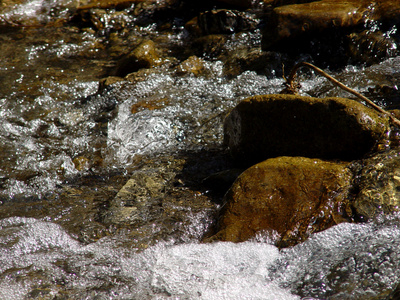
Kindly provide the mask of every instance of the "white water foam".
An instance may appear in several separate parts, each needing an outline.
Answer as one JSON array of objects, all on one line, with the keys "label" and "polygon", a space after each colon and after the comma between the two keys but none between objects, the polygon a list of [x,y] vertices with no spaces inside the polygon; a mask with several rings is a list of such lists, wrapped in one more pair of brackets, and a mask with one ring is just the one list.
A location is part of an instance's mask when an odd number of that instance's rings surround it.
[{"label": "white water foam", "polygon": [[66,293],[70,299],[155,299],[301,299],[298,295],[323,299],[365,299],[390,293],[396,286],[400,277],[400,230],[397,225],[351,224],[341,224],[325,231],[314,235],[307,241],[290,249],[279,251],[275,246],[265,243],[246,242],[237,244],[226,242],[203,244],[192,242],[178,245],[162,242],[140,253],[133,249],[120,247],[115,241],[119,237],[106,237],[92,244],[85,245],[75,240],[59,225],[34,219],[14,217],[0,221],[0,299],[24,299],[35,293],[46,293],[54,296]]},{"label": "white water foam", "polygon": [[[145,81],[137,83],[131,90],[129,94],[124,93],[122,102],[118,106],[118,115],[108,124],[108,147],[112,156],[116,161],[114,163],[125,165],[131,161],[135,155],[173,151],[182,146],[185,139],[190,140],[192,133],[214,119],[219,114],[223,115],[239,101],[251,95],[271,93],[281,88],[282,79],[270,80],[253,72],[245,72],[233,80],[217,78],[212,79],[191,77],[174,78],[165,74],[157,74],[149,75]],[[151,110],[146,109],[132,114],[131,109],[132,105],[143,102],[159,101],[162,103],[161,99],[165,99],[164,107]],[[214,136],[222,142],[222,123],[215,129]],[[118,92],[118,87],[115,91],[111,91],[110,95]]]},{"label": "white water foam", "polygon": [[[32,291],[45,287],[46,292],[54,296],[68,290],[74,299],[101,297],[109,297],[106,299],[288,299],[299,299],[269,279],[268,268],[280,255],[278,249],[272,245],[248,242],[239,244],[227,243],[204,244],[192,243],[177,245],[159,244],[140,253],[127,249],[117,248],[112,241],[106,238],[89,245],[84,245],[73,239],[59,226],[53,223],[24,218],[11,218],[0,221],[0,274],[0,299],[22,299],[29,296]],[[104,285],[109,286],[105,291]]]},{"label": "white water foam", "polygon": [[13,22],[25,24],[29,24],[29,20],[34,20],[45,23],[51,21],[53,21],[59,18],[66,17],[68,13],[68,9],[73,9],[79,5],[79,1],[69,1],[63,0],[59,1],[37,0],[31,0],[15,5],[8,6],[2,13],[3,17],[2,21],[13,23]]},{"label": "white water foam", "polygon": [[138,154],[143,154],[156,153],[162,151],[167,151],[178,144],[179,136],[182,129],[182,125],[178,120],[174,120],[172,115],[166,111],[143,111],[135,114],[131,114],[126,106],[122,104],[119,108],[119,116],[110,122],[108,128],[108,141],[107,145],[110,150],[114,150],[114,155],[121,164],[129,163],[134,156]]},{"label": "white water foam", "polygon": [[292,291],[301,291],[303,296],[309,296],[333,299],[386,299],[387,295],[396,288],[400,281],[400,230],[397,225],[398,220],[391,225],[375,224],[371,223],[365,224],[356,224],[342,223],[327,230],[313,235],[309,240],[292,248],[282,251],[282,256],[274,267],[274,276],[283,286],[290,287]]}]

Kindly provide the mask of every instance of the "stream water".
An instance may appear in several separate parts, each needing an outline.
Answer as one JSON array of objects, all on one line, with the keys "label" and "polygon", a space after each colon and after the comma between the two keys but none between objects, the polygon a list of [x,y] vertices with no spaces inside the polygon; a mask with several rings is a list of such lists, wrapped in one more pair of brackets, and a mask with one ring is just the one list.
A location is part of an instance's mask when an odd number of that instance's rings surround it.
[{"label": "stream water", "polygon": [[[281,69],[270,69],[261,74],[251,71],[245,71],[236,76],[225,76],[223,62],[214,59],[206,60],[204,76],[179,75],[169,66],[161,65],[139,82],[119,81],[99,91],[99,81],[116,61],[110,60],[105,34],[69,26],[38,27],[33,25],[48,23],[64,18],[78,2],[35,0],[9,6],[1,12],[0,43],[0,245],[0,299],[302,299],[389,299],[398,299],[400,278],[400,233],[397,216],[383,217],[375,222],[360,224],[341,224],[314,235],[304,243],[288,249],[278,250],[269,239],[260,235],[252,241],[236,244],[224,242],[203,245],[199,240],[213,222],[213,216],[219,205],[208,198],[207,192],[187,183],[199,181],[206,175],[224,168],[227,162],[218,158],[222,156],[222,122],[224,114],[241,100],[251,95],[276,93],[282,89]],[[145,223],[122,225],[105,223],[101,216],[110,201],[131,176],[160,173],[164,180],[173,183],[163,207],[170,215],[158,213],[157,204],[151,203]],[[400,76],[400,55],[369,67],[349,66],[333,75],[347,85],[362,93],[382,84],[396,89]],[[305,72],[302,84],[302,93],[314,96],[349,96],[320,77]],[[229,47],[233,49],[250,43],[259,48],[261,36],[259,30],[250,33],[232,36]],[[131,38],[156,37],[161,34],[152,24],[144,28],[131,27]],[[166,36],[173,48],[184,43],[185,30],[180,27]],[[383,105],[397,107],[396,103],[376,98]]]}]

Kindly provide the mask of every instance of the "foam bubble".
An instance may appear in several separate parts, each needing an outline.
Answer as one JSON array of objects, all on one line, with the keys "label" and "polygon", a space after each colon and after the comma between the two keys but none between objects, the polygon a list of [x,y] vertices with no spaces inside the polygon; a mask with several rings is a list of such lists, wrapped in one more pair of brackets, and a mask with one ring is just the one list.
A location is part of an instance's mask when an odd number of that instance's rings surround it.
[{"label": "foam bubble", "polygon": [[189,299],[298,299],[269,278],[269,267],[280,255],[277,248],[267,244],[247,242],[239,244],[224,242],[209,244],[190,243],[178,245],[161,243],[140,253],[116,246],[112,239],[106,237],[93,244],[85,245],[72,238],[58,224],[25,218],[11,218],[0,221],[0,272],[5,275],[0,278],[0,296],[4,299],[22,299],[29,296],[32,291],[49,293],[55,296],[68,289],[70,298],[105,297],[109,299],[142,299],[148,297],[155,299],[169,299],[174,298]]},{"label": "foam bubble", "polygon": [[212,244],[191,244],[169,247],[162,251],[157,252],[155,264],[152,271],[152,279],[151,284],[154,289],[171,295],[185,297],[193,299],[299,299],[270,280],[268,269],[270,265],[279,255],[278,249],[272,245],[252,243],[248,242],[239,244],[221,242]]},{"label": "foam bubble", "polygon": [[386,294],[393,290],[399,282],[392,279],[400,277],[400,231],[397,225],[357,224],[342,223],[327,230],[314,235],[307,241],[292,248],[283,251],[283,255],[274,267],[276,271],[274,278],[279,281],[283,286],[290,287],[292,292],[307,296],[334,299],[342,299],[351,294],[356,299],[368,299]]}]

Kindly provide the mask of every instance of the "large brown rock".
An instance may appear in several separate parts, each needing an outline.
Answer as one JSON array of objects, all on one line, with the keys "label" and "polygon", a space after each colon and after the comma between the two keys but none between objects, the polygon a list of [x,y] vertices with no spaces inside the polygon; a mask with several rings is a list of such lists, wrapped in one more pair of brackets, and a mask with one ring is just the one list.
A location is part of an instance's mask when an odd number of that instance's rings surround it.
[{"label": "large brown rock", "polygon": [[278,245],[283,246],[289,246],[305,240],[311,233],[324,230],[338,223],[345,221],[349,212],[349,207],[347,198],[352,177],[351,173],[345,164],[340,164],[313,159],[298,157],[279,157],[262,162],[248,169],[240,175],[225,196],[225,203],[223,207],[218,225],[219,231],[209,240],[216,240],[240,242],[253,238],[258,233],[277,233],[279,238]]},{"label": "large brown rock", "polygon": [[360,158],[373,149],[378,140],[385,138],[389,125],[387,118],[382,117],[374,110],[370,109],[354,100],[339,98],[317,98],[292,95],[270,95],[254,96],[244,100],[237,105],[225,119],[224,128],[224,142],[228,146],[233,157],[239,162],[246,165],[257,163],[271,157],[284,156],[300,156],[317,158],[351,160]]},{"label": "large brown rock", "polygon": [[291,39],[301,36],[309,35],[329,29],[340,29],[353,28],[364,23],[368,20],[377,21],[387,23],[395,23],[399,21],[400,17],[400,2],[388,0],[379,1],[365,0],[323,0],[304,3],[279,6],[275,8],[271,17],[271,22],[264,32],[263,41],[263,49],[269,49],[284,40]]}]

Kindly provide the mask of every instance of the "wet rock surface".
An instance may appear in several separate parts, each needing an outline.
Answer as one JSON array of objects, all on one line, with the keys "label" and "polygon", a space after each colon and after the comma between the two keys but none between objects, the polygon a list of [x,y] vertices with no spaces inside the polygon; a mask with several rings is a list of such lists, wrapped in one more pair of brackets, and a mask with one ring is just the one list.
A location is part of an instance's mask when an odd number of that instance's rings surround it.
[{"label": "wet rock surface", "polygon": [[[106,175],[110,162],[107,156],[111,149],[106,140],[118,126],[137,124],[145,120],[176,126],[167,137],[194,141],[190,148],[220,145],[222,134],[218,130],[226,111],[249,93],[258,94],[263,90],[275,91],[261,85],[257,92],[248,92],[245,85],[254,85],[254,80],[249,70],[272,77],[281,74],[283,61],[290,63],[292,58],[277,52],[261,50],[259,26],[264,26],[262,18],[269,18],[271,2],[245,10],[235,3],[226,8],[224,2],[199,4],[171,1],[146,1],[139,3],[127,1],[95,2],[81,2],[73,9],[69,10],[69,15],[50,7],[51,19],[21,22],[16,15],[7,15],[7,8],[2,9],[6,16],[1,20],[3,28],[8,28],[3,35],[2,52],[6,58],[3,63],[12,71],[17,60],[21,63],[20,69],[3,76],[5,87],[18,84],[12,94],[16,97],[21,96],[26,103],[38,99],[31,108],[24,110],[20,118],[14,116],[11,123],[34,131],[34,142],[42,146],[43,152],[32,158],[38,160],[58,154],[54,167],[50,163],[44,173],[54,171],[61,177],[57,184],[67,185],[58,190],[53,185],[53,192],[46,191],[33,197],[35,205],[25,209],[31,212],[21,212],[23,205],[15,205],[12,215],[39,215],[35,207],[47,206],[47,200],[55,197],[71,204],[80,194],[88,194],[82,201],[89,209],[81,212],[88,216],[82,230],[75,228],[76,224],[66,226],[84,241],[94,240],[109,232],[105,224],[124,226],[122,218],[114,217],[126,209],[136,207],[124,194],[152,199],[140,206],[144,215],[151,214],[151,209],[159,210],[161,198],[165,197],[165,192],[158,191],[154,197],[146,194],[146,185],[133,175]],[[193,77],[206,80],[213,77],[218,82],[222,73],[231,78],[250,76],[248,80],[228,103],[217,95],[203,106],[213,113],[202,116],[200,111],[192,116],[180,116],[177,121],[170,116],[164,118],[159,116],[176,105],[173,98],[161,88],[159,94],[142,96],[128,105],[130,113],[122,123],[114,122],[121,104],[149,84],[157,85],[156,76],[164,76],[168,82],[175,80],[179,85]],[[221,202],[220,196],[227,190],[240,171],[227,171],[210,177],[211,170],[198,179],[203,185],[196,190],[208,189],[218,191],[217,203]],[[23,171],[8,165],[3,168],[8,173],[1,178],[3,186],[10,186],[15,182],[24,186],[35,186],[43,171],[36,169]],[[142,138],[149,141],[141,145],[145,148],[157,141],[154,137],[162,133],[158,126],[140,126],[146,132],[139,134],[126,134],[135,141]],[[18,160],[13,147],[7,142],[2,145],[4,161],[16,164]],[[96,192],[92,190],[88,180],[97,176],[96,184],[108,180],[116,184],[113,188],[106,184]],[[70,90],[77,89],[73,81],[92,81],[91,88],[78,87],[85,92],[71,96]],[[169,174],[163,190],[173,190],[173,176],[180,176],[182,170],[178,168]],[[185,31],[184,25],[195,17],[199,32]],[[162,180],[155,175],[160,171],[156,166],[149,176],[155,182]],[[38,23],[43,24],[55,20],[60,23],[39,27],[29,27]],[[52,97],[63,104],[47,104],[47,97]],[[208,101],[207,97],[194,90],[194,97]],[[182,108],[187,100],[181,95],[176,98]],[[62,210],[54,210],[51,216],[56,219]],[[272,5],[276,6],[290,3],[276,0]],[[181,126],[188,126],[187,133],[179,133]],[[27,72],[35,62],[37,66],[34,73]],[[140,159],[133,159],[128,169],[132,168]],[[18,192],[12,197],[23,200],[23,195]],[[80,213],[71,219],[78,220],[85,217]],[[141,226],[147,226],[153,219],[149,217]],[[379,90],[373,95],[387,98]],[[5,200],[7,209],[11,209],[12,203]],[[82,136],[87,136],[89,140],[81,143]],[[171,145],[178,144],[165,142],[165,149]],[[228,85],[222,91],[236,88]],[[117,192],[128,183],[117,198]],[[16,47],[7,47],[12,40]],[[138,184],[138,186],[129,188],[129,183]],[[50,90],[60,82],[60,88]],[[95,218],[93,228],[88,225]],[[126,226],[135,226],[130,220]],[[3,88],[2,95],[10,92]],[[352,37],[354,44],[358,41],[356,37]],[[181,79],[172,79],[176,74]],[[315,143],[311,139],[306,145]],[[216,173],[225,167],[218,167]],[[52,145],[60,145],[61,150]],[[200,161],[194,165],[202,166]],[[395,21],[392,13],[390,20]],[[391,81],[396,80],[395,73]],[[73,103],[67,102],[74,98]]]},{"label": "wet rock surface", "polygon": [[353,33],[349,34],[348,38],[350,39],[349,48],[348,52],[350,57],[353,61],[360,62],[364,62],[370,65],[374,63],[377,63],[385,58],[390,57],[394,57],[398,50],[396,41],[392,38],[386,34],[380,31],[371,32],[367,30],[359,33]]},{"label": "wet rock surface", "polygon": [[224,142],[228,146],[233,157],[240,162],[255,163],[270,157],[283,156],[283,155],[346,160],[359,159],[371,151],[379,140],[384,138],[389,129],[388,121],[372,110],[353,100],[337,98],[327,98],[323,99],[288,95],[265,95],[251,97],[238,104],[228,115],[224,124]]},{"label": "wet rock surface", "polygon": [[122,223],[131,224],[138,226],[152,219],[152,214],[156,215],[160,213],[156,206],[160,207],[163,195],[162,192],[165,185],[165,180],[157,171],[159,170],[154,170],[153,172],[149,171],[148,172],[144,171],[135,172],[134,174],[119,191],[113,200],[110,202],[108,210],[102,219],[105,224],[118,224]]},{"label": "wet rock surface", "polygon": [[255,237],[257,233],[269,235],[278,239],[277,244],[286,247],[304,241],[313,232],[321,231],[346,220],[351,214],[348,196],[351,184],[352,174],[345,164],[339,164],[313,159],[298,157],[280,157],[278,158],[270,159],[255,165],[248,169],[239,176],[225,196],[224,203],[218,224],[218,232],[208,240],[217,240],[237,242],[245,241]]},{"label": "wet rock surface", "polygon": [[353,204],[356,215],[362,220],[376,220],[383,214],[390,214],[398,211],[400,206],[400,160],[398,150],[391,150],[387,152],[377,154],[367,159],[362,162],[363,166],[357,180],[359,192],[356,197]]},{"label": "wet rock surface", "polygon": [[[382,1],[378,3],[371,1],[342,1],[324,0],[322,1],[308,1],[293,3],[274,3],[279,5],[274,8],[267,26],[264,28],[262,48],[266,50],[277,49],[289,52],[302,49],[308,52],[320,63],[320,56],[324,57],[326,63],[336,66],[341,66],[340,60],[348,62],[349,56],[357,63],[373,63],[395,55],[397,48],[396,42],[390,39],[392,35],[398,42],[398,38],[395,33],[390,31],[392,26],[398,22],[399,6],[391,1]],[[388,31],[384,33],[377,31],[372,25],[381,22]],[[327,60],[324,55],[331,51],[335,52],[335,57]],[[362,32],[365,28],[371,27],[367,36]],[[297,44],[294,49],[290,44]],[[328,48],[334,46],[334,50]],[[357,46],[354,48],[354,41]]]}]

